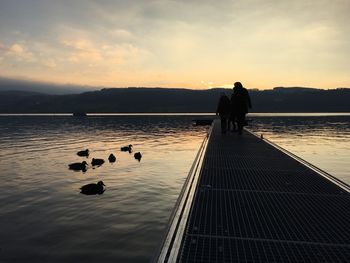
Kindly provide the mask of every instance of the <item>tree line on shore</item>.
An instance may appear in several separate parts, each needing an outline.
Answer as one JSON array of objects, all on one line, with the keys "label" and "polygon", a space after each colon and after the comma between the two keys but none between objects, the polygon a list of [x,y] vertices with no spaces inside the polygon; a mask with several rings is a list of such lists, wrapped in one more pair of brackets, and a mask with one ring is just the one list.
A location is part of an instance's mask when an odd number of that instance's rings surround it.
[{"label": "tree line on shore", "polygon": [[[0,91],[0,113],[69,113],[73,112],[102,113],[182,113],[191,112],[195,113],[204,112],[213,113],[216,109],[218,99],[223,91],[230,97],[233,89],[224,89],[218,88],[205,90],[201,90],[164,88],[107,88],[96,91],[90,91],[77,94],[55,95],[25,91]],[[308,88],[293,87],[289,88],[278,87],[271,90],[249,90],[253,106],[251,112],[350,112],[350,89],[346,88],[342,88],[327,90]]]}]

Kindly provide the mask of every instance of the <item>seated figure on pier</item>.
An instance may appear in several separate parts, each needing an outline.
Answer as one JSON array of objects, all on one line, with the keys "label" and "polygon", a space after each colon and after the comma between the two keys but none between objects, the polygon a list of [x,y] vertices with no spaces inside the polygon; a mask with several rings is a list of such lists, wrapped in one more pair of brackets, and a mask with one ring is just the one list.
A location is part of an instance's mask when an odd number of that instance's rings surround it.
[{"label": "seated figure on pier", "polygon": [[226,132],[228,124],[228,120],[230,113],[230,108],[231,108],[230,104],[230,100],[226,95],[224,92],[222,92],[219,100],[216,112],[216,115],[219,115],[221,120],[221,131],[224,135]]}]

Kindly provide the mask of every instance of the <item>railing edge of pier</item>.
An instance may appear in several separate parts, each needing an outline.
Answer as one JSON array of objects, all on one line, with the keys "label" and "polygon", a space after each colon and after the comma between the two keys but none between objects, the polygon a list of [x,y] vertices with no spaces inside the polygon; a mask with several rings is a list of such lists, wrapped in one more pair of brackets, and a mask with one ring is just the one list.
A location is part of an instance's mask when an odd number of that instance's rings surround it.
[{"label": "railing edge of pier", "polygon": [[[200,146],[194,161],[191,167],[187,177],[180,193],[168,222],[168,226],[160,246],[152,261],[153,262],[176,262],[177,255],[181,244],[176,243],[181,243],[184,229],[187,222],[189,210],[192,202],[194,191],[196,187],[201,166],[207,147],[209,139],[211,135],[214,124],[213,122],[208,131]],[[187,214],[183,215],[185,211]]]},{"label": "railing edge of pier", "polygon": [[346,183],[332,175],[321,169],[312,164],[298,156],[287,150],[273,142],[265,138],[261,138],[259,135],[252,131],[247,128],[245,128],[246,131],[257,137],[262,139],[264,141],[270,145],[286,154],[295,160],[309,168],[317,173],[321,176],[325,178],[338,186],[349,193],[350,193],[350,185]]}]

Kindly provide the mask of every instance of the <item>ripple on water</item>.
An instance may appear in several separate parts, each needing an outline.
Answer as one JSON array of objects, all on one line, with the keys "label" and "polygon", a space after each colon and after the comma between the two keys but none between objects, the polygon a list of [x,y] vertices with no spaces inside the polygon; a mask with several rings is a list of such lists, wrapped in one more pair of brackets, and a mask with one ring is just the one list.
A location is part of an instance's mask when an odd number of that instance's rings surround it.
[{"label": "ripple on water", "polygon": [[[159,242],[180,190],[190,168],[200,144],[206,133],[206,127],[192,127],[190,117],[90,117],[80,120],[69,117],[60,116],[55,118],[39,117],[1,117],[0,133],[1,161],[0,165],[2,186],[0,221],[3,236],[8,238],[0,240],[2,262],[8,262],[25,260],[35,262],[142,262],[149,261]],[[103,158],[107,162],[95,169],[90,166],[86,173],[69,171],[67,164],[84,160],[91,164],[92,158]],[[106,185],[106,191],[103,195],[87,196],[80,194],[79,187],[89,183],[95,183],[101,179]],[[132,143],[135,151],[141,151],[143,156],[141,162],[134,159],[133,154],[120,151],[120,147]],[[88,158],[76,156],[76,152],[88,148],[92,152]],[[117,156],[117,163],[111,164],[106,160],[111,152]]]},{"label": "ripple on water", "polygon": [[350,168],[347,163],[350,163],[350,116],[327,116],[291,117],[253,117],[253,124],[250,129],[259,134],[263,133],[265,138],[288,150],[316,166],[350,184]]},{"label": "ripple on water", "polygon": [[[62,116],[54,117],[0,117],[0,128],[0,177],[2,184],[0,219],[1,233],[4,238],[0,239],[1,262],[29,261],[38,262],[147,262],[152,256],[160,240],[175,202],[202,140],[206,132],[206,127],[191,127],[191,117],[131,116],[90,117],[82,119]],[[251,129],[330,173],[349,183],[350,143],[350,116],[296,117],[286,117],[254,117]],[[89,168],[86,173],[70,171],[67,166],[69,163],[86,160],[89,164],[94,157],[107,159],[110,153],[114,153],[118,159],[115,164],[106,163],[95,169]],[[103,195],[86,196],[79,193],[79,187],[89,183],[95,183],[101,179],[106,185],[106,191]],[[135,151],[141,151],[143,156],[141,162],[136,161],[131,153],[120,151],[120,147],[132,143]],[[92,154],[87,158],[77,156],[75,152],[89,148]]]}]

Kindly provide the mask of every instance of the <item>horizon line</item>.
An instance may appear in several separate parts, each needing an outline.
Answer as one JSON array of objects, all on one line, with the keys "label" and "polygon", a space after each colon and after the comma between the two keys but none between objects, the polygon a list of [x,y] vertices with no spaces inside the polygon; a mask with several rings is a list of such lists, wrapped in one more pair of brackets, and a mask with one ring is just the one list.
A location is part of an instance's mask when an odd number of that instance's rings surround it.
[{"label": "horizon line", "polygon": [[[197,90],[201,90],[224,89],[233,89],[233,83],[231,87],[227,87],[227,85],[220,86],[200,87],[196,88],[190,87],[183,87],[163,86],[151,85],[153,86],[148,85],[142,86],[137,85],[123,86],[112,86],[94,85],[84,84],[56,82],[51,82],[49,81],[32,79],[24,77],[18,77],[18,78],[0,75],[0,84],[1,86],[1,81],[18,82],[18,84],[29,84],[46,85],[50,85],[55,86],[58,88],[83,88],[96,90],[111,89],[135,89],[139,88],[160,89],[178,89]],[[289,86],[281,85],[275,86],[268,88],[249,87],[242,85],[246,88],[250,90],[273,90],[277,88],[293,88],[316,89],[322,90],[345,89],[349,89],[350,87],[339,87],[341,86],[328,88],[310,87],[309,85],[305,86],[301,85],[287,85]]]}]

